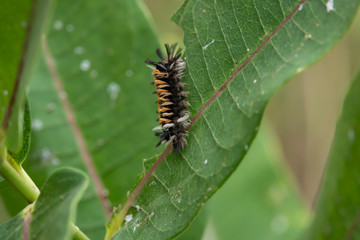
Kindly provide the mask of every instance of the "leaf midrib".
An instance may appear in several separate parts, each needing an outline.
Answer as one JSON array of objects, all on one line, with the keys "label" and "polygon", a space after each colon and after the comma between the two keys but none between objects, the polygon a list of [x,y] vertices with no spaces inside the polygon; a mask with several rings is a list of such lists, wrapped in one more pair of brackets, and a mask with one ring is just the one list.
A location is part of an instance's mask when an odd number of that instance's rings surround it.
[{"label": "leaf midrib", "polygon": [[96,170],[93,159],[90,152],[87,147],[84,137],[79,126],[76,121],[75,114],[67,98],[59,96],[65,92],[62,80],[60,76],[56,67],[55,61],[49,48],[47,42],[46,37],[42,35],[42,50],[45,58],[45,62],[54,82],[54,86],[58,95],[66,116],[66,120],[73,133],[82,159],[88,171],[90,178],[94,184],[97,196],[99,199],[107,218],[110,218],[112,213],[110,204],[106,196],[106,190],[103,184],[99,175]]}]

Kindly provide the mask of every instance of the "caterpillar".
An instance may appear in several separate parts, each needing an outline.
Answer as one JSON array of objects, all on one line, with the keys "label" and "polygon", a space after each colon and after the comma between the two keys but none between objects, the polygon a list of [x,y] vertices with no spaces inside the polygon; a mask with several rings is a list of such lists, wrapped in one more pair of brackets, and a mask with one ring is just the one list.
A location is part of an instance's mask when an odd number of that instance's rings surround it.
[{"label": "caterpillar", "polygon": [[167,56],[165,58],[159,48],[156,53],[162,61],[158,62],[150,60],[145,61],[153,71],[154,80],[151,84],[155,85],[155,90],[154,94],[157,94],[157,102],[158,108],[156,112],[160,115],[157,120],[160,125],[154,128],[156,134],[160,139],[156,146],[157,147],[162,144],[168,144],[172,142],[174,151],[178,152],[184,148],[187,144],[186,138],[188,122],[190,115],[186,109],[188,108],[189,104],[186,100],[188,93],[184,91],[184,84],[182,80],[184,74],[185,62],[180,58],[182,54],[182,49],[179,47],[176,51],[177,43],[171,45],[165,44]]}]

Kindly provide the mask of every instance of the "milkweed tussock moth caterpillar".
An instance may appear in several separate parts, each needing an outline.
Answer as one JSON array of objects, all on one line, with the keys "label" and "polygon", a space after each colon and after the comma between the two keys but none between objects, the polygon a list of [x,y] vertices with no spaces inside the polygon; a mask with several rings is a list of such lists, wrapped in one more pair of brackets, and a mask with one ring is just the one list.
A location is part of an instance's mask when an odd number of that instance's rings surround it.
[{"label": "milkweed tussock moth caterpillar", "polygon": [[157,143],[156,147],[162,144],[168,144],[172,142],[175,151],[179,151],[184,148],[187,144],[186,138],[187,134],[187,127],[189,123],[189,113],[186,109],[188,108],[189,104],[186,100],[188,93],[184,91],[184,84],[182,80],[184,74],[185,62],[180,58],[182,54],[182,49],[178,48],[176,51],[177,43],[171,45],[165,44],[167,56],[165,58],[159,48],[156,53],[162,61],[158,62],[150,60],[145,61],[153,70],[154,81],[151,83],[155,85],[156,90],[153,94],[157,94],[157,100],[158,108],[157,112],[159,115],[158,121],[160,125],[154,128],[156,137],[157,135],[161,140]]}]

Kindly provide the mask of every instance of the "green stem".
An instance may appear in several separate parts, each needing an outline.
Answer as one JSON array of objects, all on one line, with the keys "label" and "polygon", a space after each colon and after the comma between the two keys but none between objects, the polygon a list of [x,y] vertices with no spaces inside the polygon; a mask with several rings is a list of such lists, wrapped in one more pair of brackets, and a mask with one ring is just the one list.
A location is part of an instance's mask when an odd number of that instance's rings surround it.
[{"label": "green stem", "polygon": [[[1,142],[0,145],[0,173],[17,191],[23,195],[26,200],[30,203],[32,203],[36,201],[40,193],[39,189],[25,171],[8,155],[5,148],[1,148]],[[78,227],[71,223],[71,230],[73,234],[73,240],[90,240]]]},{"label": "green stem", "polygon": [[39,189],[38,189],[34,183],[24,170],[20,167],[17,172],[17,170],[5,159],[1,159],[3,160],[0,160],[0,173],[10,184],[14,186],[15,189],[23,195],[26,200],[30,203],[34,202],[38,197],[40,193]]},{"label": "green stem", "polygon": [[76,240],[90,240],[77,226],[72,223],[71,224],[71,230],[73,233],[73,239]]}]

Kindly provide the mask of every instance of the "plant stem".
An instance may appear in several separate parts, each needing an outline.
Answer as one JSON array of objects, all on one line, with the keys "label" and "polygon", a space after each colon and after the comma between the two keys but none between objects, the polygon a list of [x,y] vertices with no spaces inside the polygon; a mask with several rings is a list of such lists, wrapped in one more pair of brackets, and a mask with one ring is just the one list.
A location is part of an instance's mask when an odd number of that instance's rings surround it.
[{"label": "plant stem", "polygon": [[90,240],[77,226],[72,223],[71,224],[71,230],[73,234],[73,239],[76,240]]},{"label": "plant stem", "polygon": [[[25,171],[24,171],[22,167],[17,164],[7,153],[5,149],[0,147],[0,174],[21,194],[22,194],[25,199],[30,203],[35,202],[40,194],[39,190],[35,184]],[[78,227],[71,223],[71,230],[73,234],[73,240],[90,240]]]},{"label": "plant stem", "polygon": [[121,210],[121,211],[113,215],[113,218],[111,219],[106,232],[105,240],[109,240],[120,228],[124,220],[125,216],[133,204],[136,198],[140,193],[140,192],[153,174],[154,172],[170,151],[173,147],[173,144],[170,144],[164,151],[151,168],[145,175],[139,184],[131,195],[127,200]]},{"label": "plant stem", "polygon": [[6,159],[2,159],[1,161],[0,159],[0,174],[12,185],[13,185],[16,190],[23,195],[26,200],[30,203],[34,202],[38,197],[40,193],[39,189],[38,189],[34,183],[24,170],[20,167],[17,171]]}]

